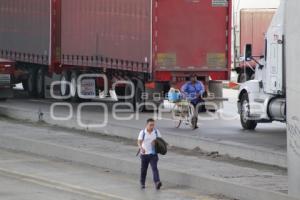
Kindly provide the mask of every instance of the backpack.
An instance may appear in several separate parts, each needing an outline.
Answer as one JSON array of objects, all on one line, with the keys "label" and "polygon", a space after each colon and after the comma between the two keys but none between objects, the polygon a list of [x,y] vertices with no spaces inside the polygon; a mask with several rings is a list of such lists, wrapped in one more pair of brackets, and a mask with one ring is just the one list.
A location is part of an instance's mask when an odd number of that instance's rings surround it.
[{"label": "backpack", "polygon": [[[166,142],[163,138],[159,137],[158,136],[157,130],[155,129],[156,140],[155,141],[155,151],[157,154],[166,155],[167,153],[167,148],[168,144]],[[145,134],[145,131],[143,131],[143,141],[145,137],[146,132]]]}]

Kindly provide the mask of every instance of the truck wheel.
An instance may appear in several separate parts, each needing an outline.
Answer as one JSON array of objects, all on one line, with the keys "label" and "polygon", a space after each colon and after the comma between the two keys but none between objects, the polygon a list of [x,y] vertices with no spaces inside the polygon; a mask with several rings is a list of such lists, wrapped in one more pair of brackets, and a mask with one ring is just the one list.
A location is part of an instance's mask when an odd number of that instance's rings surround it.
[{"label": "truck wheel", "polygon": [[77,84],[78,84],[77,81],[79,72],[78,74],[78,72],[74,70],[73,72],[72,70],[71,77],[71,89],[70,87],[71,101],[74,102],[79,102],[80,99],[78,95]]},{"label": "truck wheel", "polygon": [[64,70],[61,75],[60,84],[60,90],[61,96],[63,96],[64,97],[69,95],[70,91],[70,85],[66,83],[70,82],[70,73],[68,71]]},{"label": "truck wheel", "polygon": [[40,68],[37,73],[36,86],[37,84],[37,97],[40,98],[44,98],[45,96],[44,92],[45,92],[44,88],[45,84],[44,81],[45,83],[45,70],[42,68]]},{"label": "truck wheel", "polygon": [[27,82],[27,87],[28,87],[27,89],[29,97],[37,97],[37,88],[36,84],[37,76],[37,70],[35,69],[29,69],[29,72]]},{"label": "truck wheel", "polygon": [[250,108],[248,94],[246,93],[242,95],[241,102],[241,106],[240,119],[242,127],[246,130],[253,130],[255,129],[257,125],[257,121],[249,119]]},{"label": "truck wheel", "polygon": [[143,94],[145,90],[144,88],[144,84],[140,81],[139,80],[136,86],[135,99],[135,111],[138,107],[138,111],[141,112],[145,111],[145,105],[140,105],[145,103],[144,99],[142,97]]},{"label": "truck wheel", "polygon": [[[141,112],[145,111],[145,106],[138,106],[143,103],[144,103],[144,100],[142,99],[142,95],[145,90],[144,89],[144,85],[142,81],[138,80],[134,81],[133,80],[135,87],[135,94],[133,98],[127,99],[126,98],[126,102],[132,104],[135,112],[136,110],[137,112],[137,108],[139,112]],[[126,96],[130,96],[132,92],[132,87],[131,89],[130,85],[126,85],[125,92]]]},{"label": "truck wheel", "polygon": [[28,81],[26,80],[22,80],[22,84],[23,88],[24,91],[28,91]]},{"label": "truck wheel", "polygon": [[[125,92],[126,88],[124,87],[118,86],[120,87],[116,87],[115,90],[117,96],[120,97],[124,98],[124,97],[126,93]],[[125,100],[123,99],[119,99],[120,102],[125,102]]]},{"label": "truck wheel", "polygon": [[125,95],[126,97],[125,102],[131,104],[133,108],[133,110],[134,112],[136,107],[135,104],[135,97],[131,98],[126,98],[132,94],[132,88],[131,86],[127,84],[125,88]]}]

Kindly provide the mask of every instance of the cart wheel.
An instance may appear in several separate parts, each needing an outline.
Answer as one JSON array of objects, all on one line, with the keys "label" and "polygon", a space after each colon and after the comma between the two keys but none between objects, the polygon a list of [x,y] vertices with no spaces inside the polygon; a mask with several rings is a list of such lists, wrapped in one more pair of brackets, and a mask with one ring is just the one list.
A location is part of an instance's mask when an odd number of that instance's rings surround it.
[{"label": "cart wheel", "polygon": [[196,129],[198,120],[198,118],[197,118],[198,116],[195,116],[195,110],[194,106],[190,104],[189,109],[189,113],[188,111],[189,116],[188,117],[190,124],[190,125],[192,129]]},{"label": "cart wheel", "polygon": [[181,116],[176,116],[176,114],[177,110],[176,112],[174,107],[172,110],[172,115],[175,127],[175,128],[179,128],[181,126],[182,122],[182,121],[180,117]]},{"label": "cart wheel", "polygon": [[192,129],[196,129],[198,120],[197,117],[193,116],[195,117],[192,117],[191,122],[191,127]]},{"label": "cart wheel", "polygon": [[175,128],[179,128],[182,122],[182,120],[178,119],[180,120],[176,120],[174,121],[175,123]]}]

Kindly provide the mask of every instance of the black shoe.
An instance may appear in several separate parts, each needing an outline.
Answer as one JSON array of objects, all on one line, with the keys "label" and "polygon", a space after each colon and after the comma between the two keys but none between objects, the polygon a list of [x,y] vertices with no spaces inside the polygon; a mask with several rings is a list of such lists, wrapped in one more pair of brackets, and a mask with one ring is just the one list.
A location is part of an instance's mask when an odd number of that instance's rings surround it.
[{"label": "black shoe", "polygon": [[160,190],[160,189],[162,185],[162,184],[163,183],[159,182],[157,183],[156,184],[156,189],[159,190]]},{"label": "black shoe", "polygon": [[145,189],[145,185],[141,185],[141,189]]}]

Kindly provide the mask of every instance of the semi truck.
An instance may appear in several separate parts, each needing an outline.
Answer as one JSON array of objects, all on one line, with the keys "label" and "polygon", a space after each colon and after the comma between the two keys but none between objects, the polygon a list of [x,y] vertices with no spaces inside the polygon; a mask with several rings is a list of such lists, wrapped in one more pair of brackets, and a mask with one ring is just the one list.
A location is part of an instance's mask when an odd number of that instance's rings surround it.
[{"label": "semi truck", "polygon": [[255,70],[255,78],[242,84],[239,92],[237,105],[240,116],[241,125],[245,129],[251,130],[255,129],[258,123],[268,123],[274,121],[286,122],[286,76],[285,53],[285,39],[284,24],[285,4],[282,2],[273,18],[265,37],[264,44],[264,53],[257,58],[252,55],[253,51],[253,48],[251,44],[245,44],[244,59],[246,62],[251,61],[257,63]]},{"label": "semi truck", "polygon": [[[78,77],[82,74],[103,74],[108,77],[109,88],[113,88],[114,83],[120,81],[132,81],[135,87],[134,92],[126,84],[119,84],[114,90],[119,97],[133,92],[134,96],[127,101],[134,104],[146,101],[141,94],[147,93],[146,102],[156,102],[158,96],[163,96],[170,89],[170,84],[174,84],[180,87],[192,74],[196,74],[201,81],[206,85],[207,90],[216,101],[222,100],[221,92],[222,84],[215,80],[228,80],[231,72],[231,0],[97,0],[0,0],[0,57],[12,60],[16,62],[15,66],[19,73],[14,81],[21,82],[31,97],[44,98],[51,88],[51,83],[57,76],[61,82],[59,89],[61,96],[65,96],[74,101],[80,100],[78,93]],[[95,93],[96,98],[103,89],[103,79],[99,78],[93,78],[95,84],[89,83],[94,89],[89,93]]]},{"label": "semi truck", "polygon": [[239,44],[235,46],[235,56],[236,56],[235,60],[236,64],[234,69],[238,75],[238,83],[242,83],[248,80],[254,79],[255,75],[255,71],[256,63],[254,62],[245,62],[240,60],[240,54],[243,53],[246,44],[252,44],[252,50],[253,56],[258,56],[263,55],[264,51],[264,38],[273,17],[276,11],[275,8],[244,8],[240,10],[239,19],[239,27],[236,31],[237,36],[236,42],[239,42]]},{"label": "semi truck", "polygon": [[9,98],[12,98],[13,96],[13,84],[14,76],[13,78],[14,70],[14,65],[15,63],[9,60],[1,59],[0,60],[0,101],[3,101]]}]

